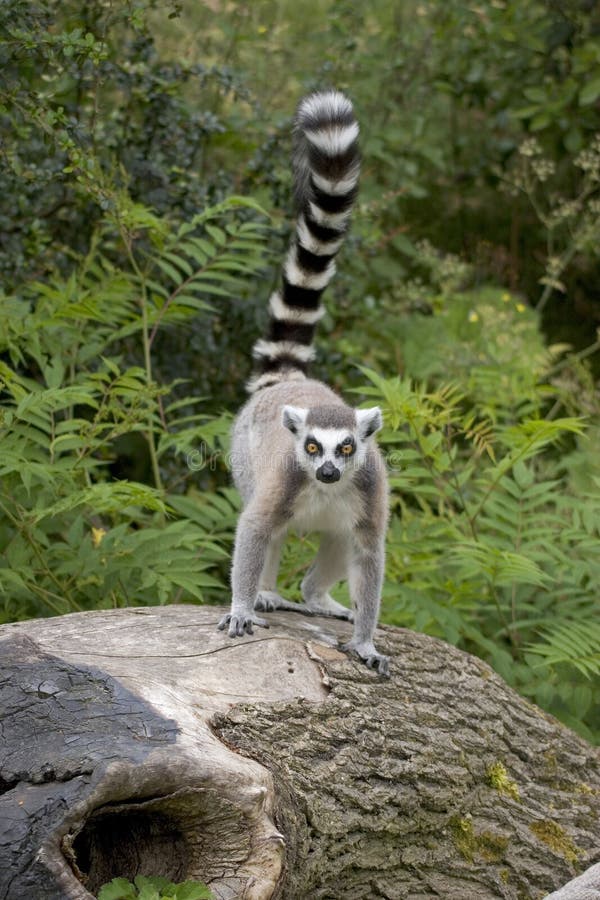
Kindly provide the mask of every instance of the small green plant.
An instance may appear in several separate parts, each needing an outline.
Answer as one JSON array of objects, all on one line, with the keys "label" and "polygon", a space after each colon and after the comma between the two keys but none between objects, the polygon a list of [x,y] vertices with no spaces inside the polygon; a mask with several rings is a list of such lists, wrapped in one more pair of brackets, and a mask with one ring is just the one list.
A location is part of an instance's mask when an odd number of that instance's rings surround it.
[{"label": "small green plant", "polygon": [[188,881],[177,884],[171,882],[166,878],[155,876],[151,877],[141,876],[136,876],[133,883],[124,878],[115,878],[100,889],[97,900],[212,900],[213,895],[206,885],[200,882]]},{"label": "small green plant", "polygon": [[514,801],[519,801],[520,797],[517,783],[510,779],[504,764],[498,761],[489,766],[487,770],[487,776],[489,784],[499,793],[511,797]]}]

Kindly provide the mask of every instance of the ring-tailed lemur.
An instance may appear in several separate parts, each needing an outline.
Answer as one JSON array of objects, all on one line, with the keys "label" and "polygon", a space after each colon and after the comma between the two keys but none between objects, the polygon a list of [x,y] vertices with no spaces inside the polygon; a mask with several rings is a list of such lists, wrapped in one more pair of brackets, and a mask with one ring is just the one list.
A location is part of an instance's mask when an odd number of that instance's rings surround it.
[{"label": "ring-tailed lemur", "polygon": [[[372,435],[383,425],[380,408],[360,409],[349,408],[327,385],[306,377],[307,366],[315,354],[311,344],[315,327],[324,312],[319,298],[335,272],[334,258],[344,240],[358,186],[360,163],[357,124],[350,101],[341,93],[333,91],[308,95],[300,104],[296,118],[294,172],[299,213],[295,234],[285,263],[282,288],[271,295],[269,336],[256,342],[252,351],[258,368],[247,387],[252,396],[239,413],[232,431],[232,474],[245,504],[238,522],[232,566],[232,611],[218,623],[232,637],[252,632],[252,625],[267,626],[266,620],[255,615],[255,610],[292,609],[354,620],[354,635],[342,649],[354,651],[371,667],[387,676],[390,662],[374,648],[373,637],[378,618],[384,566],[384,542],[388,513],[386,471]],[[318,554],[302,583],[303,604],[291,603],[278,596],[276,582],[282,544],[288,529],[323,532]],[[329,588],[347,577],[354,614],[329,596]]]}]

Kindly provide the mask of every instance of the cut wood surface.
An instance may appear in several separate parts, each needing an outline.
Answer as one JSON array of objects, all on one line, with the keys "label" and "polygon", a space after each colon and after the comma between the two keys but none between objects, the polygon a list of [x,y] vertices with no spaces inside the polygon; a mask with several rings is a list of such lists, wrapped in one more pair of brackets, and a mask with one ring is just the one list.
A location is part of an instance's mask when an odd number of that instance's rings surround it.
[{"label": "cut wood surface", "polygon": [[433,638],[388,626],[377,631],[376,644],[391,657],[391,679],[384,680],[335,648],[339,640],[348,640],[351,624],[281,612],[270,616],[271,628],[234,641],[215,628],[225,608],[174,606],[82,613],[0,627],[0,900],[84,900],[115,876],[154,875],[207,881],[216,898],[306,900],[314,898],[373,898],[473,900],[542,898],[600,859],[600,761],[598,751],[511,690],[485,663]]}]

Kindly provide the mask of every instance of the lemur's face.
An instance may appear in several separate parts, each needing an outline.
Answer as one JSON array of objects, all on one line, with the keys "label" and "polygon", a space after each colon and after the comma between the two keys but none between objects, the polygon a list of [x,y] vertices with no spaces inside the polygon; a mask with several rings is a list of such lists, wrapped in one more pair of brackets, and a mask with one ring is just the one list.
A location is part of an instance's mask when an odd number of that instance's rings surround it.
[{"label": "lemur's face", "polygon": [[382,416],[379,407],[357,410],[344,406],[321,406],[308,409],[284,405],[282,419],[283,424],[294,436],[296,456],[303,469],[318,481],[324,484],[337,483],[347,473],[354,471],[364,463],[371,436],[382,427]]}]

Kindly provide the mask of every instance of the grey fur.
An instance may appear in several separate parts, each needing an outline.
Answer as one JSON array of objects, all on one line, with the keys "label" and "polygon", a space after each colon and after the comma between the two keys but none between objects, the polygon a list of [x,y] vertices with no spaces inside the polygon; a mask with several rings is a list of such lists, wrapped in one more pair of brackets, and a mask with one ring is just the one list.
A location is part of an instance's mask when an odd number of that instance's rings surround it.
[{"label": "grey fur", "polygon": [[[389,674],[389,660],[377,651],[372,641],[378,618],[384,567],[384,546],[388,515],[387,480],[383,459],[372,436],[382,425],[380,409],[356,410],[348,406],[325,384],[305,377],[298,369],[280,366],[274,375],[267,371],[254,382],[254,392],[235,420],[232,437],[232,473],[245,505],[237,526],[231,573],[232,597],[231,612],[218,623],[232,637],[252,633],[253,625],[267,626],[267,619],[256,617],[256,610],[287,609],[346,618],[354,622],[354,635],[345,647],[383,675]],[[289,529],[321,532],[322,538],[317,556],[302,582],[303,604],[290,604],[277,593],[277,575],[282,546]],[[346,115],[338,94],[320,106],[319,94],[311,96],[303,108],[319,121],[320,112],[333,102],[337,116]],[[345,578],[349,583],[353,612],[336,602],[329,593],[334,584]],[[335,472],[335,481],[322,480],[324,474]],[[276,353],[276,348],[264,345],[264,353]]]},{"label": "grey fur", "polygon": [[334,428],[341,429],[345,428],[353,430],[356,428],[356,414],[355,410],[344,405],[336,404],[337,405],[315,407],[309,408],[306,420],[307,426],[312,426],[324,428]]}]

